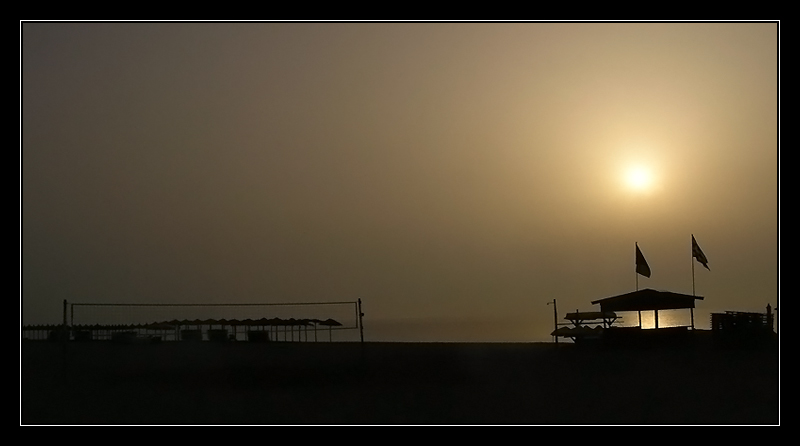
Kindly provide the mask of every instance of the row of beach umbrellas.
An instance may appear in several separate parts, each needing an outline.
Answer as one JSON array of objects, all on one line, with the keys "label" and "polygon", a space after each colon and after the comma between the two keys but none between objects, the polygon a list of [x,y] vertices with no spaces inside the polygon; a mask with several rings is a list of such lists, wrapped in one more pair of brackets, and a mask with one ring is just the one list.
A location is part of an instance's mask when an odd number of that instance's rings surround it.
[{"label": "row of beach umbrellas", "polygon": [[[74,329],[134,329],[136,328],[154,330],[169,330],[187,326],[201,326],[205,325],[262,327],[267,326],[325,326],[329,327],[342,326],[340,322],[330,318],[325,320],[315,319],[300,319],[263,318],[259,319],[246,319],[242,320],[234,319],[215,319],[175,320],[142,324],[121,324],[117,325],[101,324],[77,324],[72,327]],[[47,324],[49,325],[29,325],[23,326],[23,330],[42,330],[55,329],[61,327],[61,325]]]},{"label": "row of beach umbrellas", "polygon": [[159,330],[164,330],[173,329],[185,326],[199,326],[206,325],[259,327],[268,326],[314,326],[318,325],[331,327],[343,325],[341,323],[333,319],[322,320],[318,319],[294,319],[296,318],[283,319],[275,317],[276,318],[246,319],[242,320],[234,319],[214,319],[176,320],[143,324],[140,328]]},{"label": "row of beach umbrellas", "polygon": [[[104,324],[76,324],[69,328],[76,330],[122,330],[139,329],[159,331],[177,330],[183,327],[216,326],[245,327],[304,327],[313,326],[315,330],[319,326],[331,328],[342,326],[340,322],[330,318],[325,320],[317,319],[297,319],[293,318],[285,319],[275,317],[273,318],[249,319],[240,320],[236,319],[212,319],[176,320],[138,324],[120,324],[116,325]],[[23,331],[54,330],[63,327],[59,325],[54,325],[29,325],[23,326]]]}]

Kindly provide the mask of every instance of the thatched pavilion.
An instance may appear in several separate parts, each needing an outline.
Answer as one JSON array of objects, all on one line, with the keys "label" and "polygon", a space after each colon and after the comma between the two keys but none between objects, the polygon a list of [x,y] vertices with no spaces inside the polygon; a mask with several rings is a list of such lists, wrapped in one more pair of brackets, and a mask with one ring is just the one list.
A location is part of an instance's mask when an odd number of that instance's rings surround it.
[{"label": "thatched pavilion", "polygon": [[640,290],[620,295],[592,301],[592,304],[599,304],[603,313],[610,312],[619,312],[634,311],[639,314],[639,324],[641,327],[641,311],[654,311],[655,328],[659,328],[658,317],[658,311],[663,310],[688,309],[691,313],[691,328],[694,329],[694,309],[696,300],[703,300],[703,297],[650,289]]}]

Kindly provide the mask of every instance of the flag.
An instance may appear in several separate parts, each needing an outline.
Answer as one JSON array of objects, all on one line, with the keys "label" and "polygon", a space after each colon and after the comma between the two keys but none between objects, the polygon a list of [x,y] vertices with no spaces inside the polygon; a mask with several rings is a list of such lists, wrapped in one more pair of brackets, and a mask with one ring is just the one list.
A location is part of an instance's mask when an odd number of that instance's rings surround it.
[{"label": "flag", "polygon": [[651,274],[650,268],[645,259],[642,253],[638,247],[638,242],[636,245],[636,272],[639,274],[649,278]]},{"label": "flag", "polygon": [[706,269],[710,270],[707,264],[709,262],[701,249],[697,243],[693,235],[692,236],[692,256],[697,259],[697,261],[701,263]]}]

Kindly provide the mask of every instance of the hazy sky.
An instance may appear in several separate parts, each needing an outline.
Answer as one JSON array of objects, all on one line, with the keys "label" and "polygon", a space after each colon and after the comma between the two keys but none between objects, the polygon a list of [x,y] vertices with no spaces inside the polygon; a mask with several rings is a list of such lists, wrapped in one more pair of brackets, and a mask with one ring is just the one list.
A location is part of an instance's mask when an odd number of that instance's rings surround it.
[{"label": "hazy sky", "polygon": [[[652,278],[639,277],[639,286],[692,294],[691,233],[708,256],[710,272],[696,264],[697,326],[707,329],[709,311],[760,311],[779,302],[778,23],[20,23],[20,271],[21,320],[25,323],[58,323],[62,302],[161,303],[363,301],[366,340],[410,341],[547,341],[553,324],[553,298],[560,312],[600,309],[590,301],[635,290],[634,245],[637,241],[652,270]],[[640,169],[639,186],[630,182],[631,169]]]}]

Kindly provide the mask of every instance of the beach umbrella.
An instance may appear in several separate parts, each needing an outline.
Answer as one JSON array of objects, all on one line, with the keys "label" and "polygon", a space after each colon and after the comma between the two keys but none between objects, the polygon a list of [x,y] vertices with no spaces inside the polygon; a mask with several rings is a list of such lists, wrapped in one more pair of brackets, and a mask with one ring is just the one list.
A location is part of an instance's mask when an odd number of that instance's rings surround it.
[{"label": "beach umbrella", "polygon": [[199,319],[194,319],[196,320],[188,321],[187,325],[193,325],[197,327],[199,327],[203,325],[204,321]]},{"label": "beach umbrella", "polygon": [[263,317],[257,321],[259,326],[263,326],[262,327],[271,325],[271,320],[265,317]]},{"label": "beach umbrella", "polygon": [[285,323],[282,319],[277,317],[273,317],[273,318],[268,319],[268,325],[270,328],[270,332],[273,336],[274,334],[274,338],[277,342],[278,338],[278,329],[277,327],[285,325]]},{"label": "beach umbrella", "polygon": [[147,330],[170,330],[175,328],[176,327],[168,322],[153,322],[155,323],[151,323],[144,326]]},{"label": "beach umbrella", "polygon": [[[298,328],[298,341],[300,341],[302,332],[300,331],[306,331],[305,329],[309,324],[310,326],[309,319],[296,319],[292,318],[291,320],[293,328],[295,326],[299,327]],[[307,332],[306,334],[306,341],[307,339]]]},{"label": "beach umbrella", "polygon": [[332,339],[332,327],[335,326],[342,326],[342,324],[335,320],[329,318],[329,319],[319,322],[320,325],[328,326],[329,328],[329,341],[333,340]]},{"label": "beach umbrella", "polygon": [[311,323],[311,319],[299,319],[298,321],[301,326],[303,327],[303,331],[305,335],[305,340],[308,341],[307,336],[307,327],[312,324]]},{"label": "beach umbrella", "polygon": [[173,325],[168,322],[153,322],[155,323],[148,324],[143,327],[147,330],[160,331],[161,336],[166,340],[166,335],[168,331],[174,331],[177,327]]},{"label": "beach umbrella", "polygon": [[323,321],[319,319],[311,319],[308,321],[314,325],[314,333],[315,343],[317,340],[317,325]]},{"label": "beach umbrella", "polygon": [[288,326],[291,333],[291,341],[294,341],[294,328],[297,324],[297,320],[293,318],[289,318],[286,322],[287,327]]},{"label": "beach umbrella", "polygon": [[[294,340],[293,336],[294,332],[294,327],[304,327],[308,325],[309,325],[308,319],[300,319],[290,318],[287,322],[287,323],[290,327],[292,334],[292,340]],[[298,340],[300,340],[300,334],[301,336],[300,328],[298,328]]]},{"label": "beach umbrella", "polygon": [[233,333],[233,337],[235,340],[236,332],[235,327],[232,323],[232,321],[230,321],[224,318],[220,319],[215,322],[220,326],[220,329],[225,329],[226,326],[231,328]]},{"label": "beach umbrella", "polygon": [[165,323],[172,326],[177,329],[180,328],[181,323],[182,322],[176,319],[174,319],[166,322]]},{"label": "beach umbrella", "polygon": [[209,329],[214,325],[219,325],[219,321],[215,319],[210,319],[210,318],[202,321],[202,325],[206,325],[210,328]]},{"label": "beach umbrella", "polygon": [[[173,335],[176,341],[179,337],[179,333],[181,325],[181,321],[177,320],[178,319],[174,319],[166,322],[164,323],[172,327],[172,328]],[[165,340],[166,338],[166,333],[165,335]]]},{"label": "beach umbrella", "polygon": [[271,336],[273,336],[276,341],[278,340],[277,336],[278,332],[277,327],[283,324],[283,322],[280,318],[276,317],[271,317],[273,318],[268,319],[269,333],[270,331]]}]

